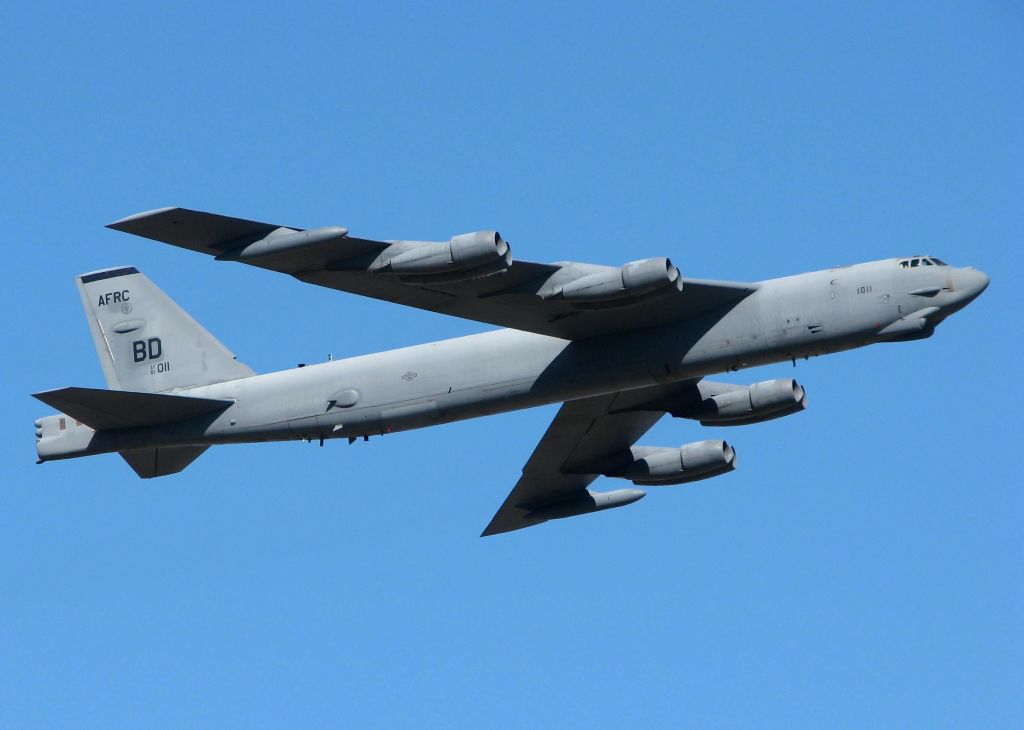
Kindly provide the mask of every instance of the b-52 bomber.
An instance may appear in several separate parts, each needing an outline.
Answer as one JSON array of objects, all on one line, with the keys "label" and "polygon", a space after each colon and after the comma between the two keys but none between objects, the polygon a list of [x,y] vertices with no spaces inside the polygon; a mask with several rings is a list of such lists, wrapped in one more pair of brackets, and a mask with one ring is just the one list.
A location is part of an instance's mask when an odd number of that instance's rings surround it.
[{"label": "b-52 bomber", "polygon": [[543,263],[514,260],[509,244],[494,230],[457,235],[445,242],[381,241],[355,237],[339,226],[304,230],[179,208],[164,208],[123,218],[109,228],[214,256],[287,274],[303,282],[499,326],[499,330],[257,376],[134,267],[116,267],[83,274],[76,280],[108,389],[70,387],[34,394],[61,413],[35,421],[39,463],[117,451],[143,479],[180,472],[213,444],[288,440],[360,439],[557,402],[563,403],[513,488],[482,534],[494,535],[562,518],[628,505],[646,494],[635,487],[596,492],[588,487],[600,476],[624,479],[636,486],[683,484],[733,471],[737,454],[725,440],[714,439],[670,447],[635,444],[665,413],[713,427],[753,424],[804,410],[806,391],[792,379],[766,380],[745,387],[706,379],[711,374],[842,351],[880,342],[900,342],[930,337],[939,323],[974,300],[990,282],[981,270],[953,267],[932,256],[889,259],[756,282],[716,281],[684,277],[667,257],[646,258],[616,267],[573,262]]}]

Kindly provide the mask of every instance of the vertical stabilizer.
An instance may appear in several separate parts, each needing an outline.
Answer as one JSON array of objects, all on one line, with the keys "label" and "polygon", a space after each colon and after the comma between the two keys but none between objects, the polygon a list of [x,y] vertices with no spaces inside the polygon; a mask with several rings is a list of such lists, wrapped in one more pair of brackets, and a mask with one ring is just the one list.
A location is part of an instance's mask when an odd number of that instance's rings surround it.
[{"label": "vertical stabilizer", "polygon": [[159,392],[210,384],[254,375],[252,370],[236,360],[226,348],[147,278],[133,267],[121,267],[82,274],[76,281],[105,378],[110,389],[143,392]]},{"label": "vertical stabilizer", "polygon": [[140,477],[146,479],[178,473],[184,469],[209,448],[206,444],[197,446],[179,446],[146,448],[120,452],[120,454],[136,473]]}]

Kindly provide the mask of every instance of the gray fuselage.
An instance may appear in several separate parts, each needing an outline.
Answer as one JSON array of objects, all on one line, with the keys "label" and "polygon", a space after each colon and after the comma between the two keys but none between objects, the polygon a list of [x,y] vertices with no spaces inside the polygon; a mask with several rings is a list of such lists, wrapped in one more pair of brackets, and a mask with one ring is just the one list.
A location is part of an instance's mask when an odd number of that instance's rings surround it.
[{"label": "gray fuselage", "polygon": [[195,445],[302,439],[360,438],[656,384],[699,378],[714,373],[846,350],[875,342],[927,338],[942,319],[966,305],[985,288],[989,279],[976,269],[941,266],[902,267],[895,258],[759,282],[755,291],[739,302],[686,321],[638,331],[575,341],[505,329],[181,390],[182,395],[233,400],[233,405],[216,414],[153,427],[97,431],[79,423],[40,443],[40,459],[49,460],[152,446]]}]

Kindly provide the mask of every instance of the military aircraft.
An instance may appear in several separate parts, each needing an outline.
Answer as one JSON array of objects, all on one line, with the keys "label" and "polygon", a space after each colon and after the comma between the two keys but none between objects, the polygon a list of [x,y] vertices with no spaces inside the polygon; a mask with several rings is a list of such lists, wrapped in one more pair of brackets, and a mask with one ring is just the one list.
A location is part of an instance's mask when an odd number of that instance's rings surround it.
[{"label": "military aircraft", "polygon": [[758,282],[716,281],[684,277],[667,257],[647,258],[615,267],[573,262],[538,263],[513,259],[509,244],[495,230],[457,235],[446,242],[380,241],[355,237],[339,226],[304,230],[180,208],[162,208],[115,221],[108,228],[290,275],[299,281],[504,327],[496,331],[259,375],[243,363],[134,267],[109,268],[81,275],[76,282],[109,390],[71,387],[37,393],[35,397],[62,412],[35,421],[38,463],[117,451],[143,479],[180,472],[213,444],[290,440],[359,439],[557,402],[564,403],[524,467],[522,476],[483,532],[486,536],[629,504],[646,494],[632,487],[601,492],[587,488],[599,475],[627,480],[636,486],[685,484],[734,470],[736,451],[723,439],[710,439],[671,448],[635,444],[665,413],[709,426],[737,426],[781,417],[805,409],[806,391],[792,379],[769,380],[746,386],[706,380],[706,375],[846,350],[878,342],[900,342],[930,337],[940,322],[972,301],[987,287],[990,278],[974,268],[955,268],[930,255],[882,260]]}]

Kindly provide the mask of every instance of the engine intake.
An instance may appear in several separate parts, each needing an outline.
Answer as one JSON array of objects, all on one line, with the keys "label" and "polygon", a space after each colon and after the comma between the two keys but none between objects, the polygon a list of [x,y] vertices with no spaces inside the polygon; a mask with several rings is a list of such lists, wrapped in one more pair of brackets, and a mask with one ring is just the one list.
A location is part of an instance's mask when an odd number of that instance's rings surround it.
[{"label": "engine intake", "polygon": [[672,412],[673,416],[696,419],[706,426],[728,426],[752,424],[785,416],[806,409],[806,391],[794,379],[777,379],[757,383],[748,387],[740,387],[705,398],[695,405],[681,412]]},{"label": "engine intake", "polygon": [[681,291],[683,283],[679,270],[666,257],[657,257],[627,263],[618,269],[612,269],[583,276],[558,288],[549,297],[560,298],[572,303],[620,303],[656,294]]},{"label": "engine intake", "polygon": [[512,256],[510,247],[497,231],[483,231],[454,236],[448,242],[439,244],[423,242],[405,245],[411,247],[371,268],[375,272],[390,272],[404,277],[428,279],[432,282],[453,282],[481,278],[506,271],[511,266]]},{"label": "engine intake", "polygon": [[635,485],[642,486],[673,485],[697,481],[719,475],[734,470],[736,465],[736,452],[725,440],[706,440],[687,444],[677,448],[633,447],[631,451],[634,460],[619,472],[607,475],[630,479]]}]

